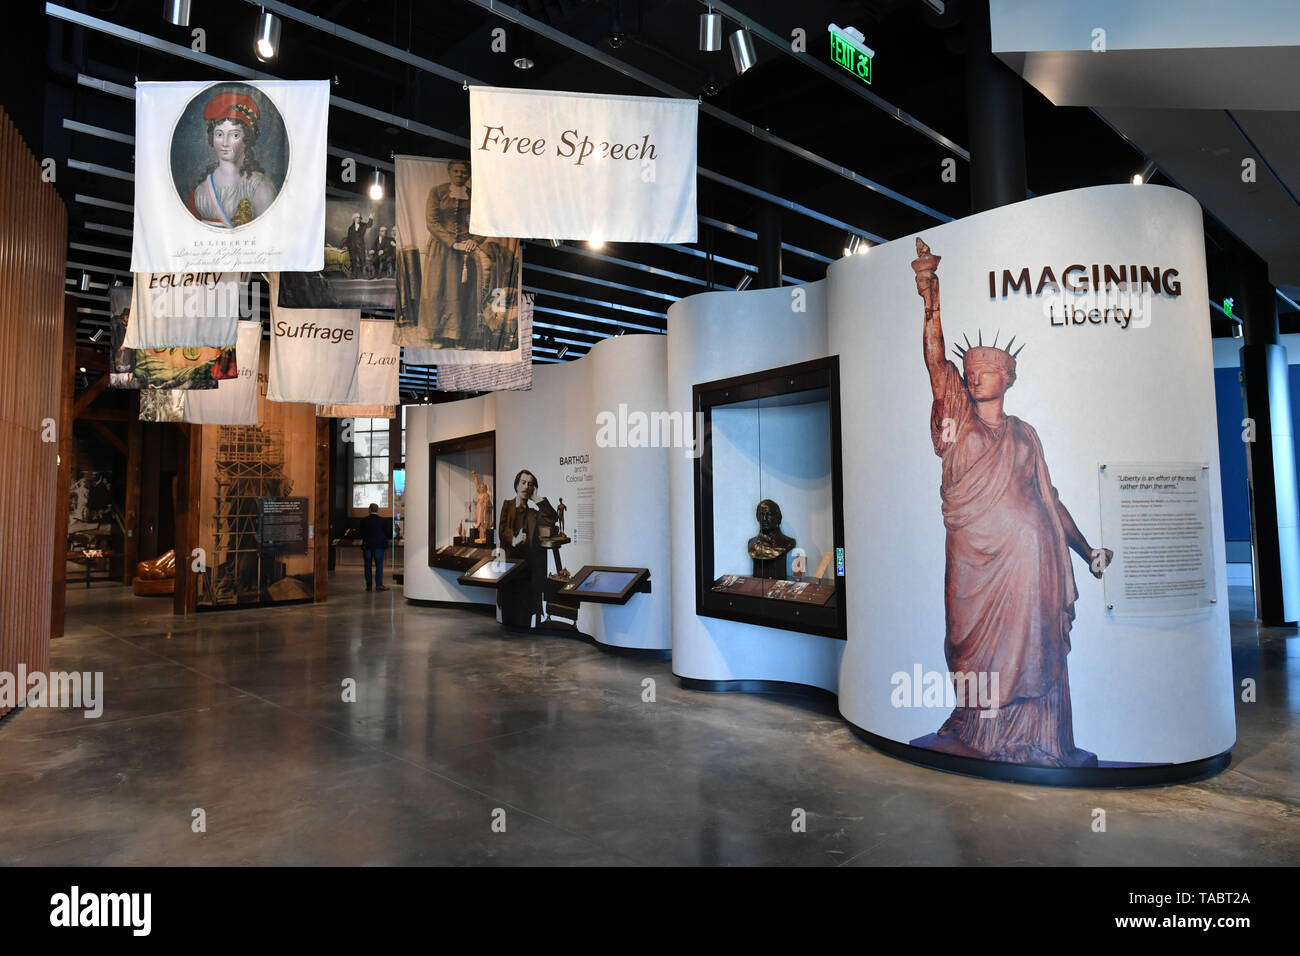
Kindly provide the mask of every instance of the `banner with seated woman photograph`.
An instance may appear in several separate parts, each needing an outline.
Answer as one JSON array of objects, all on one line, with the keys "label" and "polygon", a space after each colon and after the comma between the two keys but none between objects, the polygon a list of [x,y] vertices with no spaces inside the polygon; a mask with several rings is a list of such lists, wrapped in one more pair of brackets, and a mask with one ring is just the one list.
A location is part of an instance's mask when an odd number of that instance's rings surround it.
[{"label": "banner with seated woman photograph", "polygon": [[521,241],[472,235],[469,224],[472,183],[468,161],[398,156],[396,160],[397,250],[397,302],[395,343],[410,348],[455,354],[452,358],[441,357],[433,361],[519,361],[519,292],[521,276]]},{"label": "banner with seated woman photograph", "polygon": [[254,82],[220,82],[138,83],[136,87],[135,192],[131,270],[137,273],[215,271],[320,271],[324,262],[326,152],[329,82],[261,80]]}]

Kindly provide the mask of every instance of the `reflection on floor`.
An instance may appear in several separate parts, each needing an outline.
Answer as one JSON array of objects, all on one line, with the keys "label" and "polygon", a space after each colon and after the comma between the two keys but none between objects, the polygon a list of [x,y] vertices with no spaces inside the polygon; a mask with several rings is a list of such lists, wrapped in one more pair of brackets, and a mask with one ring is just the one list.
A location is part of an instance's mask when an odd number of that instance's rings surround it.
[{"label": "reflection on floor", "polygon": [[[104,671],[104,716],[87,721],[79,711],[27,710],[0,722],[0,864],[1031,864],[1280,865],[1300,863],[1300,670],[1296,631],[1261,631],[1244,621],[1233,626],[1234,670],[1258,683],[1258,703],[1238,703],[1239,743],[1227,772],[1193,784],[1146,790],[1088,791],[1001,784],[941,773],[882,756],[855,738],[830,704],[791,698],[687,691],[674,685],[669,663],[614,657],[576,639],[505,636],[488,616],[405,605],[400,591],[365,594],[359,573],[336,574],[328,605],[213,613],[175,620],[167,600],[136,598],[126,588],[69,589],[69,636],[54,642],[52,670]],[[1090,830],[1095,807],[1107,810],[1107,832]],[[791,832],[793,809],[806,810],[807,832]],[[1251,613],[1248,593],[1233,595],[1234,615]],[[642,702],[642,680],[656,680],[657,702]],[[356,681],[356,703],[342,702],[342,682]],[[197,807],[205,811],[206,833],[191,830]],[[506,833],[492,831],[497,809],[505,812]]]}]

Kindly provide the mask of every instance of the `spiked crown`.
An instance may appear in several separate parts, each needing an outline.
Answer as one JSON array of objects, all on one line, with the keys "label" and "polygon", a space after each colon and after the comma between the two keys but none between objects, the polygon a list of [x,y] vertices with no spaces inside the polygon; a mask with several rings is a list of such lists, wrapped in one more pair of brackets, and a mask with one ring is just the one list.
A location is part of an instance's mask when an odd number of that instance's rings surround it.
[{"label": "spiked crown", "polygon": [[1014,379],[1016,372],[1016,358],[1023,349],[1024,345],[1012,352],[1015,336],[1011,337],[1005,347],[999,348],[996,341],[1000,335],[1000,329],[991,346],[984,346],[982,342],[982,332],[977,332],[977,343],[972,345],[964,333],[965,347],[954,344],[954,353],[962,360],[964,373],[969,373],[972,368],[985,367],[994,367],[1007,373]]}]

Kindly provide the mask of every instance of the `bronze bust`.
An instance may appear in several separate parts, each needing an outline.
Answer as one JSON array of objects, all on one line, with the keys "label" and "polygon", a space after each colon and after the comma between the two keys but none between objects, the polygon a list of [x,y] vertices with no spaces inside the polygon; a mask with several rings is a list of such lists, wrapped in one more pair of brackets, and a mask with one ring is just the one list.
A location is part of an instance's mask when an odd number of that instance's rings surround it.
[{"label": "bronze bust", "polygon": [[748,541],[747,550],[753,561],[753,577],[772,578],[782,579],[786,577],[786,556],[796,543],[795,539],[782,533],[780,529],[782,514],[778,505],[770,499],[762,499],[756,509],[756,519],[759,525],[760,533]]}]

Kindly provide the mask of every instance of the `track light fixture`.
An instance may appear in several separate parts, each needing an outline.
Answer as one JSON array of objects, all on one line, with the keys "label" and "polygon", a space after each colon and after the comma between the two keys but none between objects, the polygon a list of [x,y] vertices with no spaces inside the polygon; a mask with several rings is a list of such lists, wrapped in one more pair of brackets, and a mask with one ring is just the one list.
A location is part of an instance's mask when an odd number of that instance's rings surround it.
[{"label": "track light fixture", "polygon": [[536,65],[533,56],[534,49],[532,33],[521,30],[517,31],[512,39],[515,41],[512,48],[516,53],[513,63],[514,67],[520,70],[530,70]]},{"label": "track light fixture", "polygon": [[558,248],[562,245],[562,241],[552,237],[549,241],[552,248]]},{"label": "track light fixture", "polygon": [[273,14],[267,13],[263,7],[258,18],[257,32],[255,37],[254,50],[257,57],[261,62],[271,62],[278,53],[280,43],[281,25],[280,19]]},{"label": "track light fixture", "polygon": [[704,52],[715,52],[721,50],[722,39],[723,21],[721,14],[715,13],[710,7],[709,12],[700,15],[699,40],[699,51]]},{"label": "track light fixture", "polygon": [[80,276],[79,287],[80,291],[85,292],[90,289],[91,277],[88,272],[83,271]]},{"label": "track light fixture", "polygon": [[729,44],[735,69],[738,76],[743,74],[756,64],[756,53],[752,37],[746,29],[740,28],[730,35]]},{"label": "track light fixture", "polygon": [[97,343],[102,336],[104,331],[102,328],[99,328],[91,335],[90,340],[93,343]]},{"label": "track light fixture", "polygon": [[720,90],[720,85],[715,74],[710,70],[702,87],[702,94],[709,97],[716,96]]},{"label": "track light fixture", "polygon": [[753,278],[751,274],[745,273],[736,284],[736,291],[744,291],[751,285]]},{"label": "track light fixture", "polygon": [[376,168],[368,192],[370,199],[377,201],[384,199],[384,175],[382,171]]},{"label": "track light fixture", "polygon": [[860,235],[851,233],[848,237],[845,249],[845,255],[851,255],[861,251],[866,251],[862,247],[864,244],[863,239]]},{"label": "track light fixture", "polygon": [[562,360],[569,351],[569,347],[567,343],[562,343],[559,349],[556,357]]},{"label": "track light fixture", "polygon": [[167,20],[173,25],[185,27],[190,26],[190,15],[191,5],[190,0],[164,0],[164,14]]},{"label": "track light fixture", "polygon": [[1133,176],[1132,183],[1136,185],[1140,185],[1149,182],[1157,170],[1156,162],[1148,160],[1141,169],[1142,170]]}]

